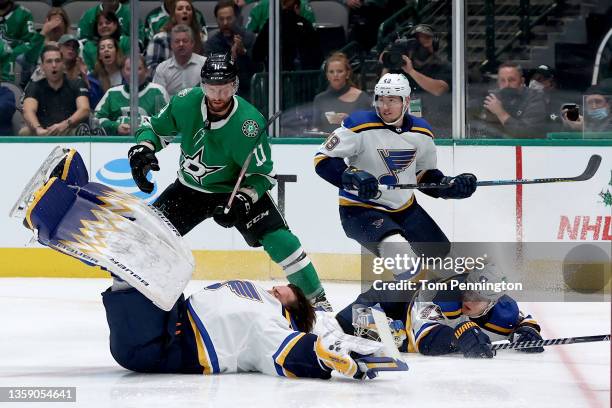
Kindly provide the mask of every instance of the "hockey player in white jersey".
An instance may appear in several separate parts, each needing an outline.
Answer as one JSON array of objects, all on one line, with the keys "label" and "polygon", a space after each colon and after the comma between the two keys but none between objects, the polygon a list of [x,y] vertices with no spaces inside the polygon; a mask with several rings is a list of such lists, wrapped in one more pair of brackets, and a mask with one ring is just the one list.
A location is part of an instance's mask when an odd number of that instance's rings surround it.
[{"label": "hockey player in white jersey", "polygon": [[[478,290],[461,290],[457,287],[451,289],[450,279],[475,286],[480,283],[497,284],[505,280],[505,274],[494,264],[488,264],[482,269],[475,269],[468,273],[441,280],[447,290],[426,290],[384,291],[372,289],[359,295],[357,299],[337,314],[336,318],[343,330],[347,333],[365,335],[369,338],[375,338],[376,334],[368,308],[378,304],[394,324],[396,339],[401,338],[402,342],[396,343],[401,352],[418,352],[425,355],[440,355],[458,352],[469,358],[493,358],[496,352],[491,347],[491,341],[509,340],[513,342],[533,341],[542,340],[539,325],[533,317],[520,311],[517,302],[502,290],[496,291],[486,287]],[[545,351],[543,347],[518,349],[519,352],[538,353]],[[405,328],[404,335],[400,337],[401,328]]]},{"label": "hockey player in white jersey", "polygon": [[384,356],[382,343],[347,335],[340,330],[320,330],[313,334],[314,309],[302,291],[295,285],[273,287],[269,292],[251,281],[231,280],[212,284],[186,298],[182,294],[194,268],[191,253],[170,223],[140,200],[98,183],[90,183],[84,163],[76,151],[56,148],[34,177],[10,213],[20,216],[40,243],[90,264],[101,266],[113,274],[113,285],[102,294],[110,331],[110,352],[120,365],[133,371],[159,373],[198,373],[209,374],[243,372],[260,372],[271,375],[328,379],[333,371],[358,379],[375,377],[378,371],[405,371],[407,367],[404,362]]},{"label": "hockey player in white jersey", "polygon": [[[430,125],[423,119],[408,114],[411,90],[408,80],[401,74],[385,74],[375,86],[374,106],[375,110],[354,112],[342,122],[342,126],[333,132],[320,148],[315,157],[315,170],[324,179],[339,188],[340,219],[347,235],[378,256],[393,257],[397,254],[443,256],[450,250],[450,242],[435,222],[417,202],[413,190],[379,190],[379,185],[409,184],[418,182],[429,183],[449,182],[452,187],[444,189],[429,189],[422,192],[433,197],[458,199],[470,197],[476,189],[476,176],[466,173],[453,177],[446,177],[437,167],[436,150]],[[419,243],[430,243],[424,248],[420,247]],[[392,272],[399,274],[407,272],[398,270]]]}]

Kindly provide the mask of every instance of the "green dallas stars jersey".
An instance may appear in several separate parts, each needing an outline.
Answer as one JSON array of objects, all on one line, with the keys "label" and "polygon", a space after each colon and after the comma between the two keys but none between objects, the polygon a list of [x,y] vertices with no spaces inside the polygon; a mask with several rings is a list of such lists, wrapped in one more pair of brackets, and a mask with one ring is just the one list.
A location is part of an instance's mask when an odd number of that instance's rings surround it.
[{"label": "green dallas stars jersey", "polygon": [[[95,22],[97,13],[102,11],[102,5],[98,3],[98,5],[86,10],[79,22],[77,35],[80,39],[95,40],[96,36]],[[131,17],[129,7],[129,3],[119,3],[117,10],[115,12],[119,21],[121,34],[130,37],[130,27]],[[145,36],[143,23],[139,21],[138,36],[140,41],[144,41]]]},{"label": "green dallas stars jersey", "polygon": [[4,39],[12,48],[14,57],[18,56],[27,52],[32,48],[31,42],[36,38],[36,32],[34,28],[32,13],[26,8],[20,5],[15,4],[13,8],[5,16],[0,16],[0,38]]},{"label": "green dallas stars jersey", "polygon": [[239,96],[234,96],[234,107],[226,119],[205,126],[207,112],[202,87],[182,90],[155,116],[138,129],[136,134],[137,142],[147,141],[153,144],[157,152],[167,145],[171,138],[179,134],[182,136],[180,162],[178,177],[183,184],[199,191],[218,193],[228,193],[232,191],[242,166],[250,152],[255,149],[255,153],[248,168],[241,186],[253,188],[260,197],[275,184],[270,145],[265,130],[256,144],[258,130],[265,125],[265,119],[257,109]]},{"label": "green dallas stars jersey", "polygon": [[[106,92],[98,104],[95,109],[95,116],[100,120],[100,124],[109,135],[116,135],[119,124],[130,123],[130,94],[126,85],[120,85],[111,88]],[[167,104],[169,97],[164,87],[155,83],[149,82],[140,86],[138,94],[139,112],[140,121],[147,117],[155,115],[161,108]]]}]

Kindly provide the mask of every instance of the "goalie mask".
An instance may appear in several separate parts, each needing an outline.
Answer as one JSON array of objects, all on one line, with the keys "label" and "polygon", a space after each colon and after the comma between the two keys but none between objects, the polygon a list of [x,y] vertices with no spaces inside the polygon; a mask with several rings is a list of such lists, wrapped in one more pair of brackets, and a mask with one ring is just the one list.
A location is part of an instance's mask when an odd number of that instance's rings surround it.
[{"label": "goalie mask", "polygon": [[[402,74],[397,74],[387,73],[379,80],[375,87],[374,94],[374,100],[373,105],[377,114],[386,125],[393,126],[399,123],[409,108],[411,89],[408,79]],[[401,114],[394,120],[390,122],[384,120],[381,114],[379,98],[383,96],[401,96],[402,104]]]},{"label": "goalie mask", "polygon": [[[360,337],[375,341],[380,341],[380,337],[372,313],[371,308],[356,304],[353,306],[352,313],[352,324],[354,328],[354,335]],[[402,322],[398,320],[395,321],[388,317],[386,318],[396,347],[398,348],[402,346],[403,342],[406,338],[406,333],[405,328]]]}]

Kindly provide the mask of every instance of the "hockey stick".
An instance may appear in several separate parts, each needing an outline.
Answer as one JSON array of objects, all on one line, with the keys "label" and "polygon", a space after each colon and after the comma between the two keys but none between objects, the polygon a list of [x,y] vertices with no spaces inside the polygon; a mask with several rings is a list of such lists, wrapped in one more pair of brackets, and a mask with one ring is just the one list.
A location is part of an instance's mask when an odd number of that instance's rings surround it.
[{"label": "hockey stick", "polygon": [[[532,184],[538,184],[562,182],[572,182],[589,180],[595,175],[601,163],[602,157],[596,154],[591,156],[585,169],[582,174],[574,177],[565,177],[526,179],[500,180],[477,181],[477,186],[481,187],[490,186],[515,185]],[[407,184],[385,185],[380,185],[380,190],[413,189],[433,189],[448,188],[453,185],[450,183],[420,183],[416,184]]]},{"label": "hockey stick", "polygon": [[536,341],[531,341],[508,343],[496,344],[492,345],[492,350],[515,349],[522,349],[539,347],[556,345],[560,345],[591,342],[610,341],[610,334],[605,335],[600,335],[576,337],[562,338],[547,339]]},{"label": "hockey stick", "polygon": [[242,167],[235,185],[229,198],[227,203],[223,209],[223,213],[227,215],[230,210],[231,206],[246,172],[254,154],[258,144],[261,136],[277,118],[281,115],[281,111],[277,111],[269,118],[264,127],[259,129],[259,131],[256,136],[255,147],[246,158],[244,163]]}]

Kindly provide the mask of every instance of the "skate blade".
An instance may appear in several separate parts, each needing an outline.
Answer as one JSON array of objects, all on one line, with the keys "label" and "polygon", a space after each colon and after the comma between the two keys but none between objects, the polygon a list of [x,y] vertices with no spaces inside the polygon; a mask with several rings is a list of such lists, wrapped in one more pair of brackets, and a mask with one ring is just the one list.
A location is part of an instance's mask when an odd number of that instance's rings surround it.
[{"label": "skate blade", "polygon": [[53,169],[57,166],[70,150],[59,146],[56,146],[50,153],[29,181],[10,211],[9,216],[23,219],[25,216],[27,208],[34,198],[34,193],[44,185]]}]

